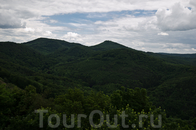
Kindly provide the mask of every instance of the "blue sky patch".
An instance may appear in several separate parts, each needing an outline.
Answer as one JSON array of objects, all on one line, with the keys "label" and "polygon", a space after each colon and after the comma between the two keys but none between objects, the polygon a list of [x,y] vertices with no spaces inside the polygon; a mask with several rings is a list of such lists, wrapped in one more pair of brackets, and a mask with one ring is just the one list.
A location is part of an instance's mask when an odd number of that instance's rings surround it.
[{"label": "blue sky patch", "polygon": [[[45,22],[50,25],[58,25],[62,26],[63,25],[67,25],[67,23],[74,23],[83,24],[81,23],[89,24],[93,23],[97,21],[106,21],[114,19],[112,18],[117,18],[124,17],[128,15],[131,15],[137,17],[146,17],[154,15],[156,12],[156,10],[136,10],[132,11],[115,11],[104,13],[77,13],[63,14],[55,15],[48,17],[46,18],[48,18]],[[48,19],[59,21],[56,23],[50,23]]]}]

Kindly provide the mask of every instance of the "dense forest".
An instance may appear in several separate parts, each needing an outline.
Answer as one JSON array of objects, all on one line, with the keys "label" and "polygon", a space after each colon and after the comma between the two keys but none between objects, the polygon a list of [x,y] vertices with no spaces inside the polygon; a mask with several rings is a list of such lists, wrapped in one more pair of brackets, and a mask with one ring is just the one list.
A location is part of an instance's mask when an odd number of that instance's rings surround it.
[{"label": "dense forest", "polygon": [[[48,125],[50,115],[55,114],[59,117],[60,123],[56,129],[68,129],[68,124],[70,129],[105,129],[114,129],[118,130],[123,129],[142,129],[150,130],[154,129],[167,130],[196,130],[196,54],[173,54],[144,52],[133,49],[111,41],[105,41],[97,45],[88,47],[77,43],[71,43],[54,39],[40,38],[26,43],[0,42],[0,116],[0,130],[16,130],[27,129],[32,130],[43,129],[48,130],[55,126],[57,119],[53,118]],[[95,127],[89,124],[89,116],[93,110],[98,110],[102,112],[103,116],[103,124]],[[40,115],[34,110],[48,110],[43,115],[43,128],[40,128]],[[101,116],[96,113],[93,117],[94,124],[100,124]],[[84,113],[88,118],[83,118],[81,122],[77,121],[77,116]],[[141,114],[146,115],[147,119],[143,118],[142,122],[138,121]],[[113,128],[108,128],[108,122],[111,124],[118,124]],[[66,119],[67,125],[63,122],[63,114],[66,114]],[[154,115],[154,125],[152,125],[151,119],[151,115]],[[124,119],[121,116],[125,112],[128,117]],[[123,121],[129,128],[122,125]],[[155,127],[161,123],[161,127]],[[109,113],[110,119],[106,118]],[[73,119],[71,114],[75,115]],[[161,115],[161,121],[158,116]],[[74,121],[75,125],[71,125]],[[77,126],[80,122],[81,126]]]}]

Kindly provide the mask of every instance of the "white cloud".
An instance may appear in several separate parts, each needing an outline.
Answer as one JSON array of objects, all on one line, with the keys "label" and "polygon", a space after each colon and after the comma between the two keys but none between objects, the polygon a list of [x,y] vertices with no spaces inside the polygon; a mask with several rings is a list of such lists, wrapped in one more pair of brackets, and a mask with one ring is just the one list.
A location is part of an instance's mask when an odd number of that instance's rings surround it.
[{"label": "white cloud", "polygon": [[45,31],[45,35],[47,36],[51,36],[52,34],[52,32],[50,31]]},{"label": "white cloud", "polygon": [[56,20],[50,20],[50,23],[58,23],[58,21]]},{"label": "white cloud", "polygon": [[25,27],[25,23],[22,23],[21,19],[17,17],[16,18],[16,14],[15,16],[16,12],[12,10],[4,10],[0,8],[0,28],[6,29],[7,28],[23,28]]},{"label": "white cloud", "polygon": [[[28,19],[28,20],[27,24],[25,28],[11,29],[13,28],[4,29],[0,29],[0,37],[1,41],[8,41],[21,42],[25,42],[41,37],[54,38],[58,39],[59,37],[56,33],[63,31],[68,30],[66,27],[61,27],[57,26],[53,27],[39,21],[37,21],[33,19]],[[54,31],[55,33],[53,33]]]},{"label": "white cloud", "polygon": [[184,6],[180,3],[177,3],[172,6],[172,7],[168,9],[166,8],[158,9],[158,11],[156,13],[157,19],[157,23],[161,30],[162,29],[164,31],[184,31],[192,29],[196,29],[196,12],[193,10],[191,10]]},{"label": "white cloud", "polygon": [[170,34],[163,32],[161,32],[156,35],[159,35],[168,36]]},{"label": "white cloud", "polygon": [[77,33],[73,32],[69,32],[63,36],[62,39],[63,39],[70,42],[82,42],[83,41],[81,35]]},{"label": "white cloud", "polygon": [[84,27],[89,26],[87,24],[83,24],[75,23],[68,23],[71,25],[77,27]]},{"label": "white cloud", "polygon": [[36,29],[26,27],[25,30],[27,32],[33,32],[34,34],[35,30]]},{"label": "white cloud", "polygon": [[[194,48],[196,47],[195,43],[196,39],[195,38],[196,30],[178,31],[172,31],[162,32],[157,26],[157,20],[156,16],[142,17],[136,17],[128,15],[127,16],[107,21],[98,21],[94,23],[98,26],[97,30],[98,28],[99,33],[91,35],[90,35],[83,40],[89,45],[93,45],[96,43],[98,44],[104,40],[108,39],[122,44],[135,49],[146,51],[160,52],[177,53],[194,53],[194,51],[190,48]],[[167,36],[167,38],[163,37],[160,37],[160,35],[165,36]]]},{"label": "white cloud", "polygon": [[196,49],[194,48],[191,49],[196,52]]},{"label": "white cloud", "polygon": [[119,18],[114,19],[109,21],[104,22],[100,21],[95,22],[95,24],[100,25],[102,25],[97,29],[101,30],[114,31],[120,31],[124,30],[129,31],[140,31],[151,30],[156,29],[156,25],[155,27],[154,22],[156,19],[157,18],[153,16],[151,17],[136,17],[129,15],[127,15],[127,16]]}]

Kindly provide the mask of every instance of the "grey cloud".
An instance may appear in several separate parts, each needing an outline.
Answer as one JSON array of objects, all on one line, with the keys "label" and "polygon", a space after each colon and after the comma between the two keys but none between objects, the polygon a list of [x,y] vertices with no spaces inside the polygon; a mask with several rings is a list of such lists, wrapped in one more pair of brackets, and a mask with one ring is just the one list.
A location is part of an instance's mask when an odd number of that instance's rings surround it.
[{"label": "grey cloud", "polygon": [[17,17],[16,18],[15,12],[7,10],[5,10],[1,9],[0,12],[0,28],[4,29],[9,28],[24,28],[26,25],[26,23],[22,23],[21,19]]},{"label": "grey cloud", "polygon": [[190,0],[190,6],[193,6],[191,7],[196,9],[196,1],[194,0]]},{"label": "grey cloud", "polygon": [[39,15],[46,15],[46,16],[64,13],[88,12],[108,12],[113,11],[132,10],[156,10],[161,7],[169,6],[169,5],[174,3],[180,0],[161,0],[157,1],[153,0],[144,0],[146,1],[138,0],[111,0],[82,0],[82,3],[81,0],[54,0],[56,1],[48,0],[0,0],[1,5],[8,7],[6,8],[19,9],[24,9]]},{"label": "grey cloud", "polygon": [[18,12],[16,13],[19,18],[27,19],[30,18],[36,17],[36,13],[35,15],[34,13],[27,10],[15,10]]},{"label": "grey cloud", "polygon": [[0,28],[4,29],[13,28],[20,28],[24,26],[20,26],[16,24],[14,25],[7,24],[7,26],[5,23],[4,25],[0,25]]}]

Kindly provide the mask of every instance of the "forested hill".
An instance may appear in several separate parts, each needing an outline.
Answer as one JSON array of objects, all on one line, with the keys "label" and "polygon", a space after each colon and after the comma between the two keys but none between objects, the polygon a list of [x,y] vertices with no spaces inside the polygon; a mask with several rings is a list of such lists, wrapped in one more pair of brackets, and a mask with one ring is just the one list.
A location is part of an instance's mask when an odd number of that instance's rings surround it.
[{"label": "forested hill", "polygon": [[184,119],[191,119],[196,116],[196,59],[195,54],[184,55],[178,54],[168,54],[145,52],[139,51],[108,40],[97,45],[88,47],[78,43],[70,43],[65,41],[54,39],[40,38],[29,42],[18,44],[11,42],[0,42],[0,75],[2,82],[15,84],[21,89],[25,89],[26,86],[33,85],[36,89],[38,93],[47,99],[52,98],[65,93],[70,89],[77,88],[83,91],[84,95],[88,95],[91,91],[97,92],[102,90],[105,94],[110,95],[117,90],[118,90],[123,86],[128,89],[143,88],[147,90],[151,102],[157,107],[161,106],[163,108],[167,110],[168,116],[176,117]]},{"label": "forested hill", "polygon": [[107,40],[97,45],[93,46],[90,47],[94,49],[92,50],[102,50],[105,51],[103,50],[107,51],[105,50],[118,49],[122,49],[120,48],[124,49],[128,47],[122,45],[115,42],[114,42]]},{"label": "forested hill", "polygon": [[82,45],[81,44],[71,43],[65,41],[52,39],[43,38],[40,38],[36,39],[32,41],[25,43],[23,43],[24,45],[29,46],[29,47],[34,49],[41,53],[41,54],[45,54],[46,55],[59,50],[63,48],[69,48]]}]

